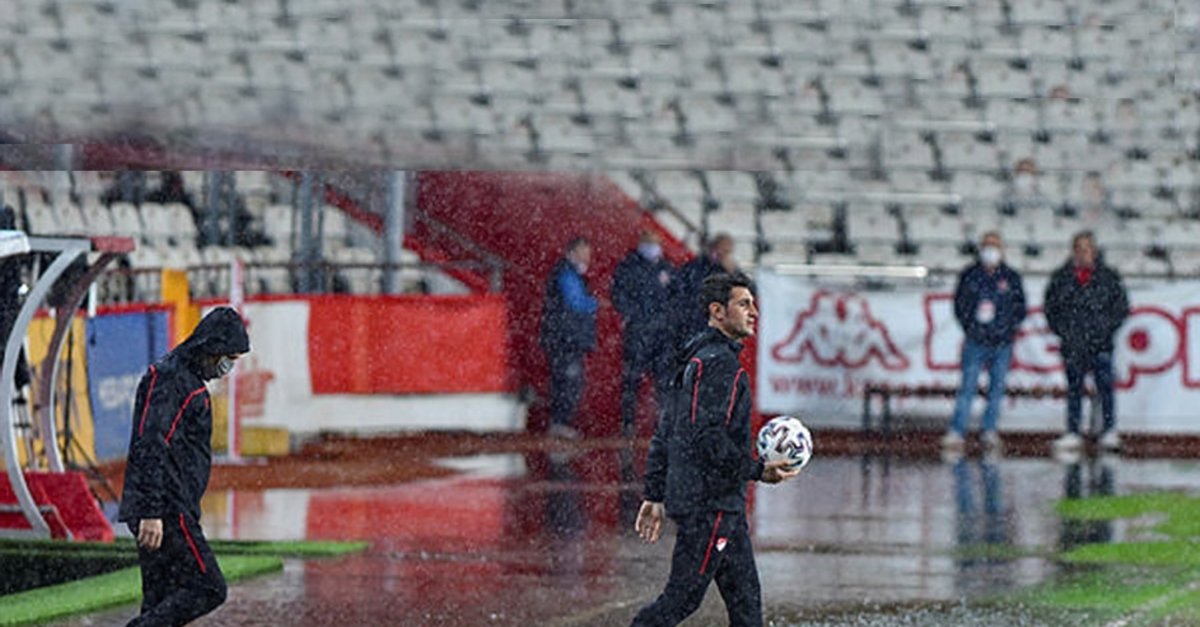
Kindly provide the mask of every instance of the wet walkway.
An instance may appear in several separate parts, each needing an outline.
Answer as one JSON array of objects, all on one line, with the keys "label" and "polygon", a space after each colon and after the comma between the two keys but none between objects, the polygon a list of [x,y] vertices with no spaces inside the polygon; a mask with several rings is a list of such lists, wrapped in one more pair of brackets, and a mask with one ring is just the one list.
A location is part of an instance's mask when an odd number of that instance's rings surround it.
[{"label": "wet walkway", "polygon": [[[671,536],[650,547],[639,542],[630,529],[641,495],[621,449],[603,448],[570,454],[535,451],[443,459],[458,475],[376,487],[220,491],[206,498],[203,523],[210,537],[241,539],[368,539],[367,552],[336,559],[289,560],[283,573],[235,584],[225,605],[201,625],[623,625],[660,590],[667,573]],[[1053,577],[1059,568],[1043,557],[1052,547],[1124,538],[1125,523],[1063,523],[1052,511],[1054,501],[1066,497],[1200,486],[1200,462],[1107,457],[1068,464],[1037,458],[966,459],[956,462],[906,457],[817,457],[800,478],[782,486],[758,486],[752,493],[752,524],[768,617],[778,625],[802,624],[840,625],[1089,624],[1085,616],[1024,615],[1021,608],[974,607],[971,603]],[[133,607],[61,623],[67,625],[118,625],[132,617]],[[692,625],[724,624],[722,608],[714,589]]]}]

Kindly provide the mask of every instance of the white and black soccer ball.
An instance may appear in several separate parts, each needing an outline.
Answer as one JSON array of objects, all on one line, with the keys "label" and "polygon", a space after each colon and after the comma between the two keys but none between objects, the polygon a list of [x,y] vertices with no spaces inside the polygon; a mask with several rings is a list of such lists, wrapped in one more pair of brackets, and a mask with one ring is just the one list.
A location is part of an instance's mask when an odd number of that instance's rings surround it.
[{"label": "white and black soccer ball", "polygon": [[813,452],[813,443],[810,431],[798,418],[791,416],[779,416],[770,420],[760,429],[757,439],[757,449],[760,459],[765,461],[786,460],[790,462],[789,469],[798,470],[806,466],[810,460]]}]

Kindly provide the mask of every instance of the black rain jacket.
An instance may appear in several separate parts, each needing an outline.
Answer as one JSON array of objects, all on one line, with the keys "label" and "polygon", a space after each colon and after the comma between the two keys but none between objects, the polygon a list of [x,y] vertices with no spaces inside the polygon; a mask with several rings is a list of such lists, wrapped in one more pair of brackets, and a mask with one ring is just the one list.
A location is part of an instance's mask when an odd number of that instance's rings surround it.
[{"label": "black rain jacket", "polygon": [[743,346],[712,327],[693,338],[680,353],[658,426],[651,442],[646,468],[644,498],[649,501],[664,502],[668,516],[678,518],[692,513],[718,511],[738,513],[745,511],[747,481],[762,479],[763,463],[751,455],[751,391],[748,373],[741,367],[738,356]]},{"label": "black rain jacket", "polygon": [[129,449],[118,519],[123,522],[134,522],[144,519],[164,518],[182,513],[190,515],[194,521],[200,517],[200,500],[206,489],[211,469],[212,414],[202,366],[202,358],[217,355],[241,354],[249,351],[249,339],[241,318],[233,309],[221,307],[206,315],[189,338],[149,368],[141,379],[136,392]]},{"label": "black rain jacket", "polygon": [[1076,280],[1074,263],[1069,261],[1054,272],[1046,289],[1044,300],[1044,313],[1051,331],[1060,337],[1060,351],[1066,360],[1084,363],[1099,353],[1113,351],[1115,334],[1129,314],[1128,295],[1117,272],[1097,257],[1090,281],[1082,285]]}]

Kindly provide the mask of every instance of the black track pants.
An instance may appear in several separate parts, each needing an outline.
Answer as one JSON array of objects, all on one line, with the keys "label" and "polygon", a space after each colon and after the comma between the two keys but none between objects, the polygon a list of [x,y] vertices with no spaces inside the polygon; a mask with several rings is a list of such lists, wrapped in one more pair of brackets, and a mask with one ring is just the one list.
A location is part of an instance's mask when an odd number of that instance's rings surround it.
[{"label": "black track pants", "polygon": [[731,627],[762,627],[761,589],[745,517],[743,513],[709,512],[692,515],[676,520],[678,526],[669,580],[662,594],[651,604],[641,610],[632,623],[634,627],[673,626],[683,621],[700,606],[710,583],[715,580],[726,607]]},{"label": "black track pants", "polygon": [[[151,551],[139,546],[139,562],[141,571],[143,598],[140,615],[128,624],[131,626],[171,626],[184,625],[210,612],[223,603],[226,597],[226,585],[222,574],[197,522],[181,513],[163,519],[163,540],[159,550]],[[137,536],[137,524],[131,526]]]}]

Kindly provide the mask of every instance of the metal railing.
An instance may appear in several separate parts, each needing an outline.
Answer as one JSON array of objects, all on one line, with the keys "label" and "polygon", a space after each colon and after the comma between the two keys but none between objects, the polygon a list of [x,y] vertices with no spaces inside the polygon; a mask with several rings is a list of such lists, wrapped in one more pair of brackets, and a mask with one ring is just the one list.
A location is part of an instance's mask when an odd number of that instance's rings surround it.
[{"label": "metal railing", "polygon": [[[411,273],[405,293],[428,293],[426,279],[433,272],[461,271],[482,273],[487,276],[490,294],[499,292],[503,283],[503,267],[486,261],[404,262],[390,264],[362,262],[338,262],[325,260],[306,262],[251,262],[242,265],[246,296],[305,293],[316,294],[344,293],[366,295],[383,295],[383,274],[387,269]],[[162,267],[140,267],[136,268],[114,268],[107,271],[97,281],[96,292],[97,304],[104,305],[137,302],[156,302],[160,300]],[[187,274],[191,296],[198,299],[223,297],[229,294],[232,271],[231,264],[199,264],[181,268]],[[299,278],[304,273],[317,279],[308,292],[301,292]]]}]

